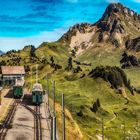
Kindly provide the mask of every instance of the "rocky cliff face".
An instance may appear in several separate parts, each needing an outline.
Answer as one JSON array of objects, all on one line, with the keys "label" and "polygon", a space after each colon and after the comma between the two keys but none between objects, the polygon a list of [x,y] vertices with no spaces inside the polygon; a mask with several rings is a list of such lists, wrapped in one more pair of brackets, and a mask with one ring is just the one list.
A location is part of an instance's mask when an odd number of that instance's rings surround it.
[{"label": "rocky cliff face", "polygon": [[77,56],[78,55],[84,51],[82,50],[84,50],[92,45],[92,41],[91,43],[92,38],[96,31],[96,29],[94,25],[86,23],[81,23],[83,24],[77,24],[69,29],[69,31],[62,36],[60,40],[60,41],[69,43],[70,49],[72,51],[76,52]]},{"label": "rocky cliff face", "polygon": [[128,50],[132,50],[138,52],[140,51],[140,37],[133,39],[128,39],[126,42],[126,47]]},{"label": "rocky cliff face", "polygon": [[[75,36],[77,32],[84,34],[85,33],[92,32],[92,29],[93,25],[88,23],[84,23],[80,24],[77,24],[72,27],[71,26],[67,33],[66,33],[59,39],[65,42],[65,41],[69,41],[67,42],[71,41],[72,36]],[[88,29],[92,28],[91,29],[91,30]]]},{"label": "rocky cliff face", "polygon": [[69,31],[62,36],[60,40],[60,41],[69,43],[70,45],[71,50],[73,50],[77,52],[77,54],[80,54],[85,50],[90,47],[92,47],[105,43],[111,43],[113,46],[118,47],[125,46],[125,42],[130,38],[135,38],[139,36],[140,30],[140,15],[126,7],[125,7],[119,3],[115,4],[110,4],[106,9],[102,17],[99,21],[94,24],[83,23],[81,24],[77,24],[69,29]]},{"label": "rocky cliff face", "polygon": [[140,23],[139,25],[140,19],[140,15],[137,14],[137,13],[130,9],[125,7],[119,3],[117,4],[110,4],[106,9],[105,13],[104,13],[102,18],[95,24],[98,28],[100,30],[100,34],[103,34],[102,37],[104,40],[104,36],[107,35],[107,39],[105,39],[109,41],[113,44],[118,47],[124,44],[125,40],[129,37],[137,37],[139,35],[140,29]]},{"label": "rocky cliff face", "polygon": [[106,9],[105,13],[104,13],[102,18],[96,23],[97,26],[103,30],[101,31],[109,31],[111,33],[115,32],[120,33],[125,33],[125,29],[126,28],[122,27],[126,25],[123,25],[123,20],[131,22],[139,22],[140,20],[140,15],[139,15],[135,12],[133,10],[129,10],[131,9],[125,7],[119,3],[117,4],[110,4]]}]

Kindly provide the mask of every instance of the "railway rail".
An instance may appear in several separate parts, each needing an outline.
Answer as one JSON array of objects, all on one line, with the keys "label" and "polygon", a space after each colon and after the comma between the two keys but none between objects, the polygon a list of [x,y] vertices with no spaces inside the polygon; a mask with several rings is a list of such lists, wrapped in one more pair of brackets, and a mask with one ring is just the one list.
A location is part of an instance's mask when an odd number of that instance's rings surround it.
[{"label": "railway rail", "polygon": [[[43,139],[42,124],[42,119],[43,119],[41,115],[41,106],[36,105],[36,106],[31,107],[27,105],[22,102],[24,100],[25,102],[24,94],[21,99],[14,99],[13,103],[10,106],[10,108],[6,117],[2,125],[0,125],[0,140],[5,140],[8,130],[13,126],[11,124],[15,114],[17,107],[19,104],[26,108],[29,112],[31,112],[34,118],[34,140],[41,140]],[[49,109],[45,112],[47,124],[48,125],[48,129],[50,132],[51,134],[51,129],[50,118],[51,114],[49,108],[48,108]],[[49,107],[48,106],[47,102],[44,107],[46,108]]]},{"label": "railway rail", "polygon": [[11,126],[11,123],[15,113],[16,109],[18,105],[21,101],[22,100],[16,99],[15,99],[13,103],[12,103],[9,111],[3,123],[0,127],[0,140],[4,140],[5,137],[8,130]]},{"label": "railway rail", "polygon": [[35,113],[36,111],[35,118],[35,126],[36,130],[35,128],[36,139],[34,140],[42,140],[42,131],[41,118],[40,110],[40,106],[35,106]]},{"label": "railway rail", "polygon": [[24,104],[23,106],[33,114],[34,118],[34,140],[42,140],[42,129],[41,118],[42,120],[40,110],[40,106],[34,106],[34,109],[31,108]]}]

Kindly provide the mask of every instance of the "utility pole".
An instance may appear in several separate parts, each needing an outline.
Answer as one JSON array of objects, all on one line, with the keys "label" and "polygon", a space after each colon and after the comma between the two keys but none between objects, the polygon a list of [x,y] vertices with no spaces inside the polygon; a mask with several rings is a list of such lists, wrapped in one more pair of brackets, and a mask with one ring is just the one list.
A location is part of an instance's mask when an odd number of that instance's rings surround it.
[{"label": "utility pole", "polygon": [[102,140],[104,140],[104,122],[102,117]]},{"label": "utility pole", "polygon": [[53,92],[52,90],[53,94],[53,112],[55,115],[55,81],[53,81]]},{"label": "utility pole", "polygon": [[65,105],[64,98],[64,94],[62,92],[62,140],[65,140]]},{"label": "utility pole", "polygon": [[36,63],[36,83],[38,83],[38,65]]},{"label": "utility pole", "polygon": [[49,85],[49,79],[47,75],[46,79],[47,77],[47,98],[48,108],[49,110],[49,96],[50,92]]},{"label": "utility pole", "polygon": [[52,89],[53,97],[53,140],[56,140],[56,118],[55,105],[55,81],[53,81],[52,85],[53,83],[53,91]]},{"label": "utility pole", "polygon": [[[50,111],[49,108],[50,110],[49,106],[50,108],[49,97],[50,93],[49,80],[48,75],[46,76],[47,82],[47,101],[48,111]],[[51,131],[50,129],[51,133],[51,140],[53,140],[53,118],[54,112],[51,112],[50,116],[49,116],[51,123],[50,121],[51,127]],[[53,91],[52,92],[53,94]]]},{"label": "utility pole", "polygon": [[126,140],[126,130],[125,121],[124,124],[124,131],[123,129],[124,140]]},{"label": "utility pole", "polygon": [[51,118],[50,116],[51,120],[51,140],[53,140],[53,112],[51,112]]},{"label": "utility pole", "polygon": [[56,140],[56,116],[53,116],[53,140]]},{"label": "utility pole", "polygon": [[31,90],[33,87],[33,69],[31,65]]},{"label": "utility pole", "polygon": [[2,103],[2,89],[4,88],[0,87],[0,106]]},{"label": "utility pole", "polygon": [[1,88],[0,90],[0,106],[1,104],[2,99],[1,95],[2,91],[1,93]]}]

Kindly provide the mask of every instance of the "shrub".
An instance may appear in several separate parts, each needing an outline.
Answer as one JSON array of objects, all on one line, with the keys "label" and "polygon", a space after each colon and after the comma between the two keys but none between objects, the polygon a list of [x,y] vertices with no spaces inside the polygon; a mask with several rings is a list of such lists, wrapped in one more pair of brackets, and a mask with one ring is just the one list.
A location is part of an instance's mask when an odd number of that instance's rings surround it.
[{"label": "shrub", "polygon": [[131,92],[132,94],[132,89],[133,89],[129,82],[129,80],[128,80],[126,75],[124,71],[118,67],[112,67],[108,66],[104,67],[102,66],[98,66],[100,67],[97,67],[94,69],[89,73],[90,77],[95,78],[99,78],[99,77],[110,83],[113,88],[118,89],[119,87],[123,87],[125,85]]}]

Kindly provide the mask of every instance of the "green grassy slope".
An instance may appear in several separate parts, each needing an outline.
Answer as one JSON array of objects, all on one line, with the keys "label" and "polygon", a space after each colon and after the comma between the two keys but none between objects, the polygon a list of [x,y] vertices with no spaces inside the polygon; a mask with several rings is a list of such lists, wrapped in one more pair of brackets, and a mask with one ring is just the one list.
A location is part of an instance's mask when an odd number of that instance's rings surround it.
[{"label": "green grassy slope", "polygon": [[[140,114],[139,109],[140,111],[140,97],[137,93],[133,97],[127,89],[126,91],[127,95],[130,100],[131,101],[127,104],[126,98],[125,100],[122,95],[118,94],[116,90],[112,89],[110,84],[106,82],[101,79],[92,79],[88,76],[81,79],[81,75],[84,73],[87,75],[91,69],[97,67],[95,66],[101,65],[120,66],[120,57],[124,50],[122,49],[116,49],[105,47],[107,48],[100,48],[88,51],[77,58],[74,59],[79,60],[84,62],[84,61],[92,63],[92,67],[88,67],[82,66],[83,72],[76,74],[71,73],[73,72],[67,72],[63,69],[51,74],[50,79],[56,81],[56,96],[59,103],[61,102],[61,93],[65,93],[65,98],[66,106],[70,111],[75,120],[79,125],[82,132],[85,136],[83,139],[97,139],[97,137],[101,135],[101,128],[102,118],[104,119],[105,133],[105,137],[110,139],[117,140],[120,138],[123,138],[123,123],[126,122],[126,135],[129,137],[134,137],[136,134],[137,140],[139,135],[139,130],[135,129],[138,124]],[[139,87],[139,77],[138,77],[140,73],[138,68],[133,69],[129,69],[125,70],[127,76],[131,81],[132,85]],[[93,113],[90,109],[97,98],[99,99],[101,104],[101,108],[96,112],[98,113]],[[53,69],[47,67],[40,73],[41,79],[48,73],[52,73]],[[83,115],[82,117],[78,116],[77,113],[82,111]],[[45,87],[46,82],[45,80],[41,80]],[[65,61],[64,64],[66,66],[67,61]],[[102,54],[99,59],[100,52]]]},{"label": "green grassy slope", "polygon": [[[97,79],[93,79],[88,76],[88,74],[92,68],[101,65],[120,66],[120,63],[119,63],[121,55],[124,50],[122,49],[115,49],[111,46],[107,46],[99,48],[89,48],[86,52],[74,59],[79,60],[82,62],[86,61],[87,62],[91,62],[93,66],[89,67],[81,66],[83,71],[76,74],[72,72],[68,72],[64,70],[67,64],[67,60],[69,56],[68,49],[68,45],[59,43],[58,41],[53,43],[44,43],[36,50],[36,54],[38,58],[46,58],[49,62],[52,55],[56,63],[60,64],[63,68],[54,72],[53,68],[51,68],[49,64],[45,64],[41,70],[40,68],[39,75],[40,81],[46,89],[46,80],[44,79],[48,73],[50,81],[55,79],[56,83],[56,94],[57,102],[61,104],[61,93],[65,93],[65,99],[66,107],[71,113],[75,122],[79,125],[81,131],[84,137],[82,139],[96,139],[101,136],[101,129],[102,117],[104,121],[105,133],[105,138],[113,140],[118,140],[123,137],[123,123],[126,122],[126,135],[129,137],[134,137],[136,134],[137,140],[140,134],[138,128],[138,122],[140,114],[140,96],[136,92],[133,97],[126,88],[126,92],[129,99],[129,103],[126,102],[128,101],[114,89],[112,89],[110,83],[106,82],[99,78]],[[140,87],[139,81],[139,77],[140,73],[139,68],[129,69],[125,70],[125,71],[133,86]],[[25,65],[25,60],[27,65],[35,67],[35,63],[30,63],[29,51],[27,47],[25,52],[25,50],[13,54],[21,57],[22,59],[19,64],[21,65]],[[90,108],[91,108],[93,104],[99,98],[101,106],[96,113],[92,112]],[[33,76],[33,80],[31,80],[31,70],[26,78],[28,85],[35,80],[35,75]],[[7,60],[14,56],[13,55],[9,56],[5,55],[7,56],[0,57],[0,60]],[[82,116],[78,116],[78,113],[82,110]],[[79,78],[85,73],[87,75],[83,78]],[[70,125],[69,119],[67,119],[67,123]],[[37,62],[39,66],[42,65],[40,62]],[[73,132],[72,127],[69,131]],[[12,65],[12,61],[10,59],[11,63]],[[75,137],[73,134],[73,138]]]},{"label": "green grassy slope", "polygon": [[77,59],[81,61],[84,61],[91,62],[93,67],[95,67],[101,65],[105,66],[107,65],[112,66],[116,65],[114,66],[120,66],[120,61],[119,63],[122,53],[125,50],[122,48],[114,48],[114,46],[112,47],[111,45],[105,44],[104,46],[95,48],[93,47],[88,48],[88,49],[79,56],[78,57]]},{"label": "green grassy slope", "polygon": [[[122,132],[120,129],[121,125],[126,121],[126,126],[128,130],[133,130],[140,114],[139,109],[140,109],[139,105],[140,103],[139,99],[140,99],[139,95],[136,94],[134,97],[127,91],[127,95],[130,99],[130,102],[126,105],[127,101],[119,94],[117,94],[115,90],[111,89],[109,84],[105,82],[101,79],[98,79],[94,80],[88,77],[82,78],[84,79],[79,79],[77,75],[72,81],[65,80],[67,79],[63,76],[65,75],[69,76],[70,77],[75,77],[75,75],[68,73],[67,74],[64,72],[62,76],[62,73],[56,73],[52,78],[56,81],[57,85],[57,98],[60,103],[61,92],[65,93],[65,100],[67,108],[71,111],[78,124],[79,124],[81,129],[86,136],[86,139],[90,139],[90,137],[95,138],[99,134],[101,134],[101,119],[104,118],[105,132],[105,136],[112,139],[119,139],[121,135],[122,137]],[[91,111],[90,108],[98,97],[101,103],[101,107],[97,112],[96,114]],[[83,113],[82,117],[77,116],[77,114],[81,109]]]}]

